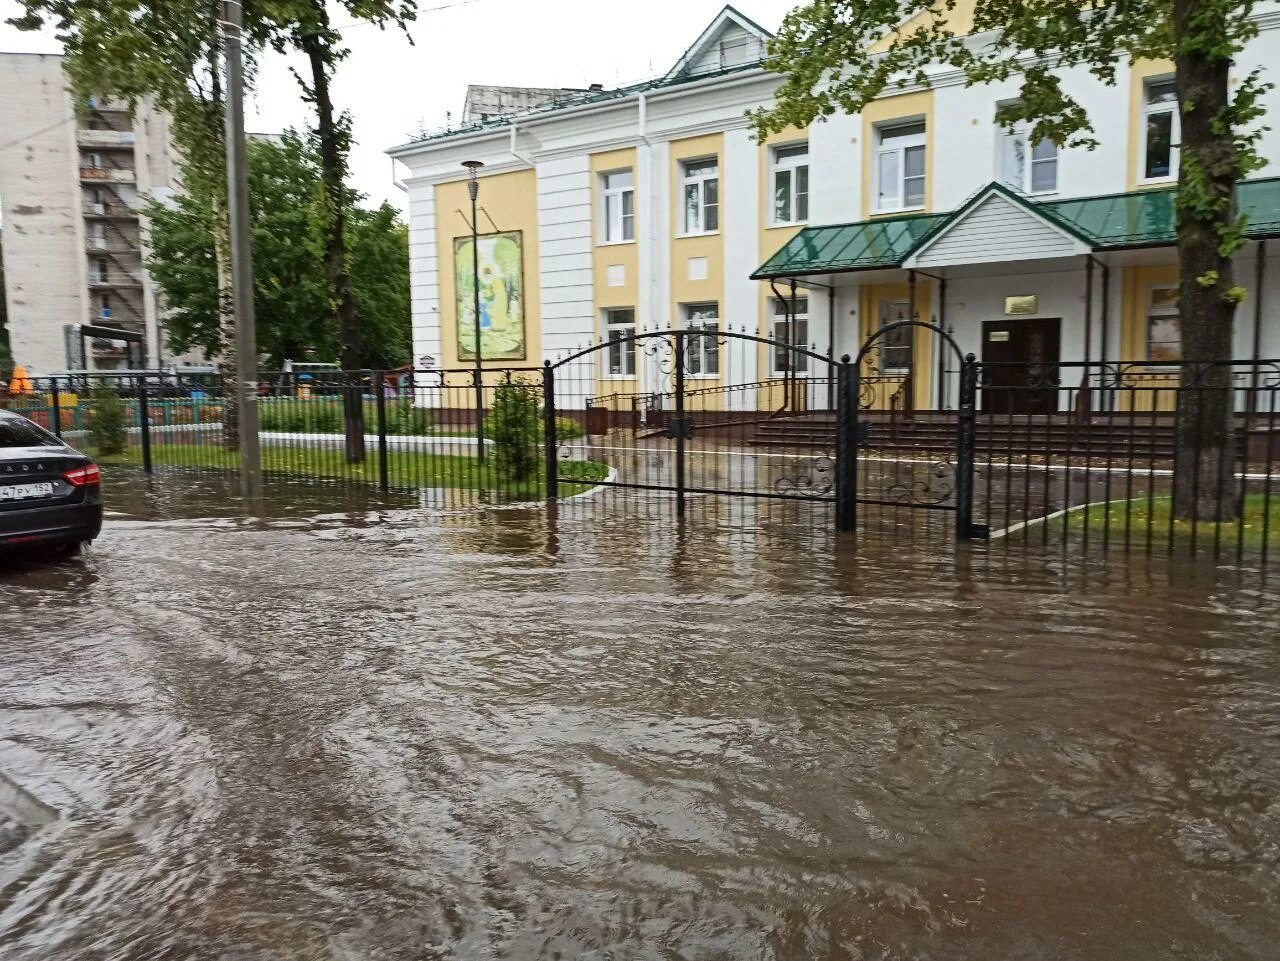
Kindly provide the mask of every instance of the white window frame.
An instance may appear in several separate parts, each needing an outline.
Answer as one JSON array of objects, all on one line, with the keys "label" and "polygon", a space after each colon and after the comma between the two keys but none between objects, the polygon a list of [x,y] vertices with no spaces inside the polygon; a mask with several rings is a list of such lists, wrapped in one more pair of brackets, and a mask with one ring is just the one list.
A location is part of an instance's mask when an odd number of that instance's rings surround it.
[{"label": "white window frame", "polygon": [[[910,374],[915,362],[914,328],[898,328],[899,336],[905,338],[906,344],[895,343],[883,337],[878,341],[877,362],[880,368],[878,374],[896,376]],[[882,299],[877,304],[877,316],[878,330],[898,322],[912,319],[909,312],[911,301]],[[909,361],[904,365],[889,366],[886,359],[890,350],[906,351]],[[897,316],[885,316],[886,307],[891,315],[896,309]]]},{"label": "white window frame", "polygon": [[[1139,164],[1138,181],[1145,184],[1166,183],[1176,181],[1179,170],[1180,119],[1178,102],[1176,98],[1176,86],[1174,100],[1154,104],[1150,102],[1151,88],[1173,83],[1175,78],[1171,75],[1144,77],[1142,89],[1141,137],[1142,147],[1138,160]],[[1152,116],[1167,113],[1171,116],[1169,137],[1170,143],[1169,171],[1167,175],[1147,176],[1147,171],[1149,144],[1149,121]]]},{"label": "white window frame", "polygon": [[[719,232],[720,218],[719,161],[715,155],[706,157],[688,158],[680,160],[681,188],[679,196],[682,236],[695,236],[715,234]],[[690,212],[685,199],[688,189],[691,185],[697,192],[696,215],[692,218],[695,222],[691,223]],[[690,167],[709,162],[715,164],[711,172],[690,173]],[[707,213],[713,207],[715,211],[715,226],[706,227],[708,218]],[[709,203],[707,197],[710,189],[714,189],[715,201]]]},{"label": "white window frame", "polygon": [[[809,349],[809,298],[797,296],[796,301],[796,312],[794,318],[787,317],[791,303],[790,299],[771,298],[772,314],[770,321],[769,337],[774,343],[770,348],[771,356],[770,367],[773,375],[782,376],[793,373],[798,377],[807,377],[810,373],[810,359],[808,354],[778,348],[777,343],[790,344],[795,347]],[[792,318],[800,337],[800,343],[792,343],[783,330]],[[794,358],[796,368],[792,371],[787,363],[787,358]]]},{"label": "white window frame", "polygon": [[[636,344],[633,339],[620,344],[613,343],[616,339],[626,336],[634,336],[636,332],[635,307],[615,307],[602,309],[602,320],[603,338],[607,345],[603,358],[604,369],[602,373],[602,379],[613,380],[635,380],[637,376],[637,367]],[[619,350],[618,356],[620,369],[615,370],[614,357],[615,348]],[[629,320],[613,318],[624,313],[630,314]]]},{"label": "white window frame", "polygon": [[[771,150],[772,161],[769,185],[771,206],[771,225],[776,226],[800,225],[808,222],[810,194],[809,177],[809,150],[807,141],[776,145]],[[787,206],[791,215],[789,219],[779,217],[779,178],[784,178]],[[804,191],[798,189],[803,169]],[[784,155],[797,150],[803,148],[803,154]],[[800,201],[803,196],[803,212]]]},{"label": "white window frame", "polygon": [[[1146,363],[1154,366],[1178,364],[1182,357],[1182,336],[1179,311],[1177,305],[1178,284],[1160,283],[1149,285],[1146,294],[1146,310],[1144,316],[1144,332]],[[1152,319],[1157,317],[1177,319],[1179,321],[1178,358],[1155,359],[1152,355],[1151,328]],[[1175,293],[1174,305],[1157,308],[1154,304],[1157,291],[1171,291]]]},{"label": "white window frame", "polygon": [[[683,323],[686,330],[703,332],[707,336],[686,338],[686,354],[685,365],[689,377],[697,379],[717,380],[720,376],[720,351],[719,346],[720,318],[718,302],[698,302],[683,305],[682,310]],[[714,310],[714,318],[694,318],[694,312]]]},{"label": "white window frame", "polygon": [[[634,171],[631,167],[601,172],[600,179],[601,201],[601,246],[635,242],[635,184]],[[626,186],[609,186],[609,178],[623,174],[631,174],[631,183]],[[629,197],[631,208],[630,215],[626,211],[626,205]]]},{"label": "white window frame", "polygon": [[[1000,127],[997,144],[996,173],[998,180],[1029,196],[1044,196],[1058,193],[1061,153],[1057,145],[1047,138],[1043,138],[1037,143],[1032,143],[1029,124],[1019,123],[1012,128]],[[1052,164],[1053,170],[1052,187],[1034,189],[1036,167]],[[1007,177],[1006,154],[1009,149],[1017,152],[1017,182],[1012,181]],[[1052,157],[1035,158],[1035,149],[1046,144],[1053,149]]]},{"label": "white window frame", "polygon": [[[877,124],[874,129],[875,147],[873,155],[875,213],[919,211],[927,208],[928,190],[928,131],[925,118],[912,118]],[[882,159],[891,156],[897,156],[896,194],[886,198],[882,178]],[[918,149],[922,152],[924,174],[908,178],[906,174],[906,151]],[[907,179],[921,181],[921,203],[909,205],[905,203]],[[895,135],[894,131],[917,126],[921,128],[920,132],[907,135]],[[885,144],[886,134],[893,137],[891,144]]]}]

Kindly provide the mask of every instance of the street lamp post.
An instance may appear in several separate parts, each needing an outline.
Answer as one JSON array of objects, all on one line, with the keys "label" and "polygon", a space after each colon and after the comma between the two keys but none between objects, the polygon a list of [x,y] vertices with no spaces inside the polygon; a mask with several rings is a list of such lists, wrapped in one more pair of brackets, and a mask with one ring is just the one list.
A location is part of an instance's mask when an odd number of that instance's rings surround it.
[{"label": "street lamp post", "polygon": [[468,190],[471,203],[471,219],[473,267],[474,376],[477,459],[482,463],[485,459],[485,451],[483,431],[484,421],[484,391],[482,375],[481,318],[481,298],[479,282],[479,262],[477,204],[479,189],[478,170],[485,165],[479,161],[472,160],[463,162],[469,173]]}]

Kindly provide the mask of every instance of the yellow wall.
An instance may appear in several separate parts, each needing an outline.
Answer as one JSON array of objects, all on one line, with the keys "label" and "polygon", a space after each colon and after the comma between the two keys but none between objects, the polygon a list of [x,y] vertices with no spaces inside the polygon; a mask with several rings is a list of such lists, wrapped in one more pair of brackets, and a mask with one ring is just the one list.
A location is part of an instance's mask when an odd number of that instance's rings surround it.
[{"label": "yellow wall", "polygon": [[[638,202],[641,186],[638,180],[635,148],[591,154],[591,176],[593,235],[593,277],[596,337],[605,338],[604,310],[608,308],[635,308],[637,329],[643,329],[650,320],[638,314],[639,290],[638,243],[642,228],[638,205],[635,218],[635,240],[603,244],[603,210],[602,175],[607,172],[630,168],[635,176],[635,196]],[[642,355],[637,347],[637,378],[607,377],[607,355],[603,352],[597,353],[599,377],[597,396],[636,392]],[[621,287],[608,286],[608,267],[621,264],[625,272],[625,282]]]},{"label": "yellow wall", "polygon": [[[1146,324],[1150,287],[1158,285],[1176,285],[1178,281],[1178,265],[1174,264],[1122,267],[1121,328],[1121,357],[1127,361],[1143,361],[1147,357]],[[1151,410],[1154,404],[1156,409],[1166,411],[1175,409],[1176,397],[1173,388],[1178,387],[1179,377],[1178,372],[1156,367],[1148,371],[1139,366],[1125,370],[1125,383],[1138,389],[1132,392],[1120,391],[1118,407],[1122,410]]]},{"label": "yellow wall", "polygon": [[[731,197],[726,203],[724,188],[726,174],[722,135],[718,133],[672,142],[670,146],[671,222],[672,231],[671,254],[671,314],[673,327],[684,327],[684,304],[716,302],[719,306],[721,328],[741,325],[745,319],[727,317],[725,311],[723,264],[723,234],[733,228],[734,209]],[[681,161],[712,157],[717,157],[719,177],[719,228],[715,233],[685,237],[681,235],[683,228],[683,195]],[[694,281],[688,278],[688,259],[703,256],[707,259],[707,279]],[[715,378],[699,379],[695,387],[714,383]],[[748,229],[748,225],[738,224],[736,229]],[[722,354],[721,377],[724,373],[724,358]]]},{"label": "yellow wall", "polygon": [[[956,0],[955,5],[945,16],[948,28],[957,36],[967,35],[972,31],[975,17],[976,0]],[[928,11],[922,11],[902,23],[897,29],[870,47],[873,53],[883,53],[892,47],[896,39],[911,35],[929,22],[931,15]]]},{"label": "yellow wall", "polygon": [[[934,181],[935,131],[933,119],[934,98],[932,90],[879,99],[867,105],[862,114],[863,175],[862,180],[862,209],[866,217],[877,216],[874,206],[874,169],[875,127],[888,122],[923,117],[926,127],[926,179],[924,212],[931,210]],[[885,212],[884,216],[896,216],[901,212]]]},{"label": "yellow wall", "polygon": [[[485,367],[538,367],[541,363],[540,282],[537,253],[537,203],[535,175],[532,169],[481,177],[479,224],[482,234],[492,230],[484,210],[503,232],[518,231],[522,232],[524,308],[526,335],[526,357],[522,360],[482,360]],[[440,184],[435,187],[435,209],[437,213],[437,240],[439,255],[439,313],[441,329],[441,366],[447,369],[471,367],[474,360],[459,360],[455,287],[454,242],[456,238],[469,238],[470,202],[465,181]]]},{"label": "yellow wall", "polygon": [[[1128,189],[1135,189],[1150,185],[1142,182],[1141,177],[1144,137],[1143,106],[1145,81],[1149,78],[1173,74],[1175,68],[1172,59],[1141,60],[1131,65],[1130,74],[1127,172]],[[1163,180],[1158,185],[1165,185]]]},{"label": "yellow wall", "polygon": [[[915,328],[913,340],[913,401],[916,409],[927,409],[933,406],[932,391],[935,359],[933,359],[934,335],[924,328]],[[860,328],[862,341],[871,336],[879,327],[879,308],[882,301],[909,301],[909,285],[904,282],[895,284],[871,284],[862,286],[859,291]],[[932,319],[932,280],[917,274],[915,305],[917,319],[927,322]],[[887,407],[889,397],[899,386],[896,377],[880,385],[876,392],[875,408]]]}]

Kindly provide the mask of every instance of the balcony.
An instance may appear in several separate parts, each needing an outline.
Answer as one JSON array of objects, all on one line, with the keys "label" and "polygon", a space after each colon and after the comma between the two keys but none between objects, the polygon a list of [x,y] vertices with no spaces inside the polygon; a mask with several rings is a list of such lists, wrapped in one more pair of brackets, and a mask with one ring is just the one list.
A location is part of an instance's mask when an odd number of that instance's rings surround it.
[{"label": "balcony", "polygon": [[84,202],[82,206],[84,215],[88,218],[121,219],[135,219],[139,216],[137,210],[124,204],[100,202]]},{"label": "balcony", "polygon": [[141,252],[139,242],[124,238],[88,236],[85,245],[87,250],[96,253],[125,254],[139,256]]},{"label": "balcony", "polygon": [[125,271],[110,271],[106,274],[94,273],[89,276],[89,287],[94,290],[115,289],[141,289],[143,285],[140,277]]},{"label": "balcony", "polygon": [[117,168],[82,166],[80,170],[80,180],[87,182],[128,183],[136,183],[136,174],[133,168]]},{"label": "balcony", "polygon": [[77,130],[77,143],[83,147],[110,147],[133,146],[135,142],[135,136],[132,130],[122,131],[106,129],[90,129],[82,128]]}]

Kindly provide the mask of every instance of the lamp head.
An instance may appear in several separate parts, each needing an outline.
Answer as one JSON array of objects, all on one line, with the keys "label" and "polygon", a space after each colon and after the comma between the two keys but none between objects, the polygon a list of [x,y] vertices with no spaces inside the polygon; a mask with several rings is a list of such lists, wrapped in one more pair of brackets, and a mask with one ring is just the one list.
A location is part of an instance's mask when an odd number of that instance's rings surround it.
[{"label": "lamp head", "polygon": [[462,164],[468,171],[469,176],[468,187],[468,191],[471,201],[477,198],[479,189],[478,176],[478,170],[484,166],[483,162],[472,160],[468,160]]}]

